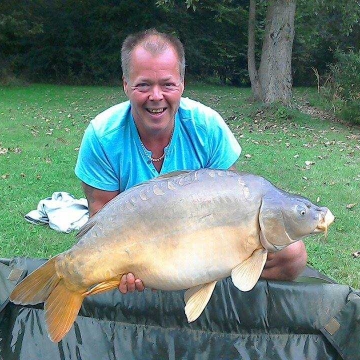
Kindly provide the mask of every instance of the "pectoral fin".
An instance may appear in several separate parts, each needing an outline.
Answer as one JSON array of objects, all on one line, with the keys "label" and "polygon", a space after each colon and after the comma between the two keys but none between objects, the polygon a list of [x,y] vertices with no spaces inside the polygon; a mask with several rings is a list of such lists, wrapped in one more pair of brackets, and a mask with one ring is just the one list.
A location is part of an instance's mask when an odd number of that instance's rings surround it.
[{"label": "pectoral fin", "polygon": [[254,251],[252,255],[246,260],[234,268],[231,273],[232,280],[235,286],[242,291],[249,291],[254,287],[258,280],[264,267],[267,257],[267,251],[264,249],[259,249]]},{"label": "pectoral fin", "polygon": [[185,313],[189,322],[196,320],[201,314],[209,301],[215,287],[217,281],[213,281],[213,282],[201,285],[188,289],[185,293],[184,299],[186,304],[185,309]]}]

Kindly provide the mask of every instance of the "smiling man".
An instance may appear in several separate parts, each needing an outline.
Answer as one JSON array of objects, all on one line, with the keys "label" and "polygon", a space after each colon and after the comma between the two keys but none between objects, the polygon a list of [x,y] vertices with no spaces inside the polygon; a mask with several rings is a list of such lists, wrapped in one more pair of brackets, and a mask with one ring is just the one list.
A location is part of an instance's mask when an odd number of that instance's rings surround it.
[{"label": "smiling man", "polygon": [[[129,100],[104,111],[91,121],[82,140],[75,172],[82,182],[91,217],[109,201],[121,192],[131,187],[160,175],[179,170],[194,170],[202,168],[232,169],[241,152],[240,146],[220,115],[210,108],[198,102],[182,97],[184,89],[185,57],[182,43],[175,37],[152,29],[128,37],[123,43],[122,52],[123,88]],[[292,278],[303,269],[306,263],[306,252],[302,243],[295,243],[296,247],[289,247],[269,259],[266,270],[269,278]],[[131,273],[123,277],[119,290],[124,293],[137,289],[141,291],[144,287],[140,279],[135,279]]]}]

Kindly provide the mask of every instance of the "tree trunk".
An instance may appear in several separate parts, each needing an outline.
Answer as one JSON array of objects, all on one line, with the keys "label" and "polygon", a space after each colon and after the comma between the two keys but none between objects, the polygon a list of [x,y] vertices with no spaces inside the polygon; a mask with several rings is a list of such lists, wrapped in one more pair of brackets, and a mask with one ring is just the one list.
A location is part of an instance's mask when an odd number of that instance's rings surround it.
[{"label": "tree trunk", "polygon": [[267,10],[265,30],[261,59],[259,70],[259,79],[261,86],[262,100],[267,103],[271,103],[276,101],[280,101],[286,104],[290,102],[292,95],[292,83],[291,64],[292,50],[294,35],[294,21],[296,5],[296,0],[271,0]]},{"label": "tree trunk", "polygon": [[248,35],[248,71],[251,84],[252,92],[255,100],[262,100],[261,86],[260,83],[258,73],[256,66],[255,49],[255,39],[256,17],[255,19],[256,13],[256,0],[250,0],[249,12]]}]

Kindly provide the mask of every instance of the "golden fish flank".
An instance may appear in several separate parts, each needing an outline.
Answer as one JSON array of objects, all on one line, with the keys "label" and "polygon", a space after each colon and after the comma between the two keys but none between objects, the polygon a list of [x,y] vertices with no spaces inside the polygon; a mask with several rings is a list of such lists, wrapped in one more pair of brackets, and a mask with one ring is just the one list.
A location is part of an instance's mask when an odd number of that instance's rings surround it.
[{"label": "golden fish flank", "polygon": [[132,271],[148,288],[172,290],[188,289],[185,293],[185,312],[189,322],[197,320],[210,298],[217,281],[231,275],[234,284],[242,291],[252,290],[259,278],[269,251],[276,251],[311,234],[326,231],[334,218],[326,207],[318,207],[305,198],[287,193],[277,188],[261,177],[249,174],[218,170],[202,169],[202,170],[169,174],[139,185],[120,194],[95,215],[79,232],[79,242],[67,251],[53,258],[27,277],[15,288],[10,297],[11,301],[18,304],[33,304],[45,302],[45,313],[50,339],[56,342],[60,341],[70,329],[86,296],[104,292],[118,287],[122,275]]}]

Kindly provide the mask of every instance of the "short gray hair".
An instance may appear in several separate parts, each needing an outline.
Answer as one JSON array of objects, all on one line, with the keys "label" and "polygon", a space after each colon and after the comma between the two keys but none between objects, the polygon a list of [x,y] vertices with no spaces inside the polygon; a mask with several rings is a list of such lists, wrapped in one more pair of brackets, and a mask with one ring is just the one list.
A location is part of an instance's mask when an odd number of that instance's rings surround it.
[{"label": "short gray hair", "polygon": [[172,47],[177,55],[179,60],[179,70],[182,81],[184,80],[185,72],[185,55],[184,48],[180,40],[176,37],[170,34],[163,33],[159,32],[155,29],[151,29],[130,35],[124,40],[121,51],[121,61],[123,76],[127,82],[129,80],[131,61],[131,56],[134,49],[139,45],[154,55],[160,54],[170,47]]}]

